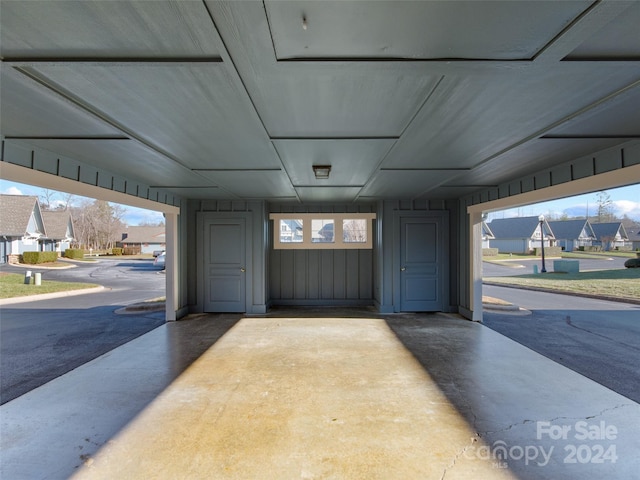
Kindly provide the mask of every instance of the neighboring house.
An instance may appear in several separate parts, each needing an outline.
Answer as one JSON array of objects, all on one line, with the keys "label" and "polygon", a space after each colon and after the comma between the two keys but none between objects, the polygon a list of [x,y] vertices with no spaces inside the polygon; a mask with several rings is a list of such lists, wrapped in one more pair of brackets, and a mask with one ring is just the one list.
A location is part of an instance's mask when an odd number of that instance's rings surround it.
[{"label": "neighboring house", "polygon": [[613,249],[621,247],[630,247],[631,245],[626,231],[623,224],[620,222],[612,222],[608,223],[592,223],[591,225],[595,234],[596,238],[592,244],[601,246],[603,250],[607,251]]},{"label": "neighboring house", "polygon": [[565,251],[569,251],[578,250],[579,247],[592,246],[596,236],[589,221],[585,219],[553,221],[548,222],[555,238],[555,245],[560,247]]},{"label": "neighboring house", "polygon": [[122,234],[122,240],[118,243],[124,248],[130,248],[136,253],[146,253],[153,254],[154,251],[165,250],[166,246],[165,227],[129,226]]},{"label": "neighboring house", "polygon": [[66,211],[44,211],[42,213],[46,230],[46,239],[43,240],[43,250],[50,251],[63,252],[70,247],[75,237],[75,235],[72,218],[70,212]]},{"label": "neighboring house", "polygon": [[482,224],[482,248],[491,248],[490,245],[490,240],[495,239],[495,237],[493,233],[487,223],[483,221]]},{"label": "neighboring house", "polygon": [[[488,241],[491,248],[498,248],[500,253],[522,253],[527,254],[532,252],[537,248],[541,247],[541,240],[540,223],[537,217],[520,217],[500,219],[496,219],[489,223],[488,226],[495,238]],[[543,224],[544,232],[544,247],[552,246],[555,238],[548,223],[545,219]]]},{"label": "neighboring house", "polygon": [[11,255],[16,256],[28,251],[42,251],[42,245],[41,240],[46,237],[45,226],[37,196],[0,195],[0,263],[6,263]]},{"label": "neighboring house", "polygon": [[280,242],[301,242],[303,239],[303,235],[302,220],[282,220],[280,223]]},{"label": "neighboring house", "polygon": [[632,250],[636,251],[640,251],[640,230],[634,230],[628,232],[628,237],[629,241],[631,244]]}]

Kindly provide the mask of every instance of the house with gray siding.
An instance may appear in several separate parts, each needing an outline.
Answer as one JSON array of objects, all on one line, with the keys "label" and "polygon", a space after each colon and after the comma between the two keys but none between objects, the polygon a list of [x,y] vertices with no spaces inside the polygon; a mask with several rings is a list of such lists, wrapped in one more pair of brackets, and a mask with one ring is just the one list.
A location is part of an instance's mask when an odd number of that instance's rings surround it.
[{"label": "house with gray siding", "polygon": [[42,211],[44,223],[46,228],[46,237],[42,241],[44,251],[50,251],[63,252],[70,247],[75,238],[73,220],[70,212],[66,211]]},{"label": "house with gray siding", "polygon": [[122,239],[118,244],[125,248],[132,249],[135,253],[150,254],[161,250],[165,250],[166,246],[165,226],[128,226],[122,234]]},{"label": "house with gray siding", "polygon": [[[488,224],[494,236],[489,242],[491,248],[498,248],[500,253],[517,253],[528,254],[533,252],[537,248],[541,247],[541,230],[539,218],[532,216],[527,217],[518,217],[499,219],[495,219]],[[544,239],[544,246],[549,247],[554,245],[555,237],[546,219],[543,221]]]},{"label": "house with gray siding", "polygon": [[640,251],[640,230],[634,229],[633,231],[629,231],[628,234],[629,242],[631,242],[632,250],[636,251]]},{"label": "house with gray siding", "polygon": [[565,251],[569,251],[578,250],[578,247],[591,246],[596,237],[589,221],[585,219],[578,219],[574,220],[550,221],[548,223],[555,237],[555,245],[560,247]]},{"label": "house with gray siding", "polygon": [[490,248],[490,241],[495,238],[495,236],[488,225],[484,220],[482,223],[482,248]]},{"label": "house with gray siding", "polygon": [[11,256],[16,256],[29,251],[43,251],[43,242],[46,238],[45,226],[41,209],[37,197],[33,196],[9,195],[0,195],[0,261],[5,264]]},{"label": "house with gray siding", "polygon": [[609,222],[605,223],[591,223],[596,238],[592,244],[601,246],[604,251],[613,250],[617,248],[630,248],[631,244],[624,225],[620,222]]}]

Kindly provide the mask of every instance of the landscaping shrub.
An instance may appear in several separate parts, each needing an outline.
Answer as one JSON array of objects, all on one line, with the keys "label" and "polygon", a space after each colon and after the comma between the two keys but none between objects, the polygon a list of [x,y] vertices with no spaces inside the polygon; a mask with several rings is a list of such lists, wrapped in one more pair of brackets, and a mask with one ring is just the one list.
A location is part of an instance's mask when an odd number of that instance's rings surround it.
[{"label": "landscaping shrub", "polygon": [[66,249],[64,253],[64,257],[74,259],[83,259],[84,257],[85,251],[81,249]]},{"label": "landscaping shrub", "polygon": [[113,249],[112,247],[112,255],[114,255],[118,256],[123,255],[123,248],[118,247],[114,247]]},{"label": "landscaping shrub", "polygon": [[125,255],[135,255],[140,253],[139,248],[137,249],[134,247],[127,247],[123,249],[124,256]]},{"label": "landscaping shrub", "polygon": [[640,258],[632,258],[625,261],[624,266],[627,268],[640,268]]},{"label": "landscaping shrub", "polygon": [[22,263],[29,264],[36,264],[49,263],[57,261],[58,257],[57,252],[24,252],[22,255]]}]

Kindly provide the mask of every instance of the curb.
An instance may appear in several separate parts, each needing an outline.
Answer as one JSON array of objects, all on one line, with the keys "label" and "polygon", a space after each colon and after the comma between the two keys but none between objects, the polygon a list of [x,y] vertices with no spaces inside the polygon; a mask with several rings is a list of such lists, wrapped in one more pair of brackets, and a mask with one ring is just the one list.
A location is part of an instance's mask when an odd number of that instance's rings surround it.
[{"label": "curb", "polygon": [[164,301],[162,302],[148,302],[147,304],[143,303],[138,303],[126,306],[115,310],[115,314],[125,315],[147,313],[152,313],[164,311],[166,310],[166,305]]},{"label": "curb", "polygon": [[31,265],[29,264],[13,263],[8,265],[20,268],[36,270],[64,270],[73,268],[77,268],[77,266],[73,264],[59,267],[52,267],[40,266],[39,264]]},{"label": "curb", "polygon": [[500,305],[483,303],[482,306],[483,310],[509,311],[519,311],[520,309],[521,308],[514,304],[508,305]]},{"label": "curb", "polygon": [[89,288],[43,294],[39,294],[26,296],[9,298],[0,300],[0,306],[49,299],[67,297],[99,292],[106,289],[102,285],[97,287]]},{"label": "curb", "polygon": [[550,293],[579,297],[622,303],[640,305],[640,299],[625,299],[616,297],[612,297],[604,295],[597,295],[575,292],[569,292],[539,287],[519,286],[493,282],[483,282],[483,285],[487,285],[510,288]]}]

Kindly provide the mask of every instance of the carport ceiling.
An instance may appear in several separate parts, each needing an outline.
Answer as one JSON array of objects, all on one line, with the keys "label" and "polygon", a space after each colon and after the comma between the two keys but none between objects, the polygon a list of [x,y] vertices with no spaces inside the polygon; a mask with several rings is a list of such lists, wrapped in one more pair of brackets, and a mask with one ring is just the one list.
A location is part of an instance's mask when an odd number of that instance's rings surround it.
[{"label": "carport ceiling", "polygon": [[[372,200],[388,198],[452,198],[640,138],[640,2],[606,1],[181,1],[30,1],[1,2],[1,132],[6,142],[25,143],[189,198],[258,198],[299,202]],[[332,166],[329,180],[316,180],[310,167],[320,164]]]}]

